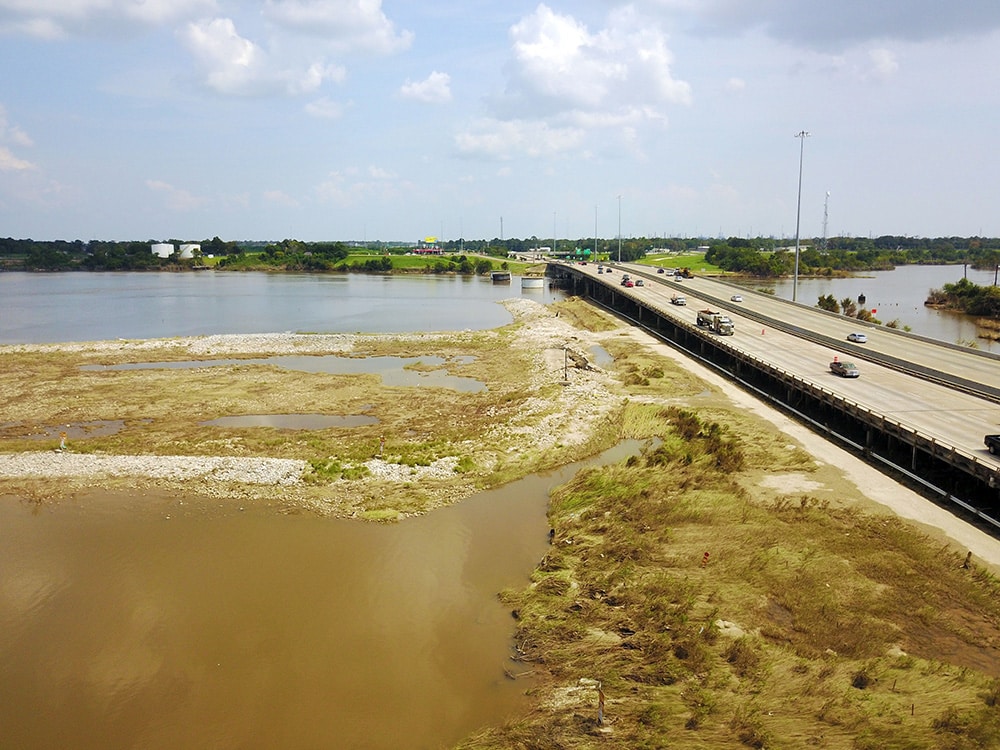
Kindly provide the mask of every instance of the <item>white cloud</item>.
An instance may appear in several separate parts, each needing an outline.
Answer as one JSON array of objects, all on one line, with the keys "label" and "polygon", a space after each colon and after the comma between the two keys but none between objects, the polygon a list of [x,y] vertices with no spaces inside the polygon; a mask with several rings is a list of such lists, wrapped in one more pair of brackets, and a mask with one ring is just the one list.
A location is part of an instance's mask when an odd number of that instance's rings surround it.
[{"label": "white cloud", "polygon": [[29,147],[33,145],[31,138],[22,130],[18,126],[10,124],[4,107],[0,104],[0,171],[24,171],[37,169],[36,165],[29,161],[17,156],[2,144],[8,143],[23,147]]},{"label": "white cloud", "polygon": [[0,145],[0,172],[20,171],[33,170],[37,168],[34,164],[26,160],[19,158],[12,154],[8,148]]},{"label": "white cloud", "polygon": [[17,126],[9,123],[5,107],[0,104],[0,141],[14,143],[18,145],[27,146],[33,145],[29,136]]},{"label": "white cloud", "polygon": [[[659,130],[667,123],[667,107],[691,102],[691,86],[672,75],[672,57],[663,31],[629,6],[611,13],[604,28],[593,32],[573,16],[557,13],[542,3],[509,29],[512,58],[506,68],[507,84],[503,93],[492,100],[492,117],[481,120],[455,138],[460,153],[505,159],[520,154],[531,156],[557,155],[572,151],[587,155],[589,141],[602,135],[600,147],[624,148],[638,154],[646,129],[651,126]],[[609,131],[614,131],[613,138],[602,137]]]},{"label": "white cloud", "polygon": [[690,86],[674,77],[670,69],[672,58],[663,33],[628,7],[610,15],[608,27],[592,34],[581,22],[570,16],[557,14],[543,3],[531,14],[510,29],[514,59],[509,69],[508,95],[504,97],[507,105],[536,111],[557,112],[573,109],[606,109],[627,104],[687,104],[690,100]]},{"label": "white cloud", "polygon": [[266,203],[283,207],[296,207],[300,204],[296,200],[282,191],[278,190],[269,190],[263,192],[262,197]]},{"label": "white cloud", "polygon": [[450,75],[435,71],[422,81],[412,82],[408,79],[400,89],[400,95],[405,98],[427,103],[442,103],[450,101],[452,97],[450,89]]},{"label": "white cloud", "polygon": [[367,170],[370,177],[377,180],[393,180],[397,178],[397,175],[391,170],[373,165],[370,165]]},{"label": "white cloud", "polygon": [[560,154],[579,148],[585,140],[585,130],[578,128],[554,128],[541,121],[488,119],[478,121],[471,129],[456,136],[455,143],[461,154],[482,156],[497,159],[508,159],[520,153],[534,157]]},{"label": "white cloud", "polygon": [[181,34],[184,42],[201,67],[206,85],[220,94],[233,95],[303,94],[318,90],[326,80],[338,82],[345,78],[347,72],[341,67],[316,61],[300,67],[281,68],[259,45],[239,35],[231,18],[216,18],[189,23]]},{"label": "white cloud", "polygon": [[725,87],[727,91],[735,93],[740,93],[744,91],[746,87],[746,82],[742,78],[736,77],[731,77],[726,83]]},{"label": "white cloud", "polygon": [[227,18],[218,18],[188,24],[183,33],[183,38],[189,49],[204,68],[207,85],[219,92],[232,94],[248,92],[261,74],[262,62],[262,52],[255,44],[239,35],[232,20]]},{"label": "white cloud", "polygon": [[384,199],[398,196],[401,192],[412,188],[412,184],[399,178],[391,171],[373,165],[364,170],[353,167],[331,172],[325,180],[316,187],[316,195],[321,203],[331,203],[341,206],[351,206],[363,201]]},{"label": "white cloud", "polygon": [[891,77],[899,70],[899,64],[894,54],[888,49],[881,48],[870,50],[868,54],[872,66],[871,71],[873,76],[880,79],[886,79]]},{"label": "white cloud", "polygon": [[413,34],[407,31],[397,33],[394,25],[381,10],[381,0],[265,0],[263,15],[274,24],[300,33],[321,36],[325,42],[342,51],[364,50],[382,54],[388,54],[408,48],[412,42]]},{"label": "white cloud", "polygon": [[150,26],[201,16],[213,12],[216,0],[0,0],[0,32],[26,35],[48,39],[57,39],[79,34],[107,34],[110,29],[136,24]]},{"label": "white cloud", "polygon": [[165,196],[166,203],[169,208],[179,211],[189,211],[203,206],[206,202],[203,198],[199,198],[188,191],[174,186],[164,181],[150,179],[145,182],[148,189]]},{"label": "white cloud", "polygon": [[339,102],[324,97],[306,104],[304,110],[310,115],[318,118],[334,120],[342,117],[348,106]]}]

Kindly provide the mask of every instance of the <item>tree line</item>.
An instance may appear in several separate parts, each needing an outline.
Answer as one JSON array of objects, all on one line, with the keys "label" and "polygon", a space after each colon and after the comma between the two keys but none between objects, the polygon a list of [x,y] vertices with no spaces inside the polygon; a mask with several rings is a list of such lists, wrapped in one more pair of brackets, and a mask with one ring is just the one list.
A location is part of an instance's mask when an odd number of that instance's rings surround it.
[{"label": "tree line", "polygon": [[[966,263],[975,268],[994,269],[1000,266],[1000,238],[969,237],[965,238],[954,237],[930,239],[888,235],[876,238],[830,238],[826,242],[814,240],[807,244],[800,242],[798,266],[801,275],[834,275],[865,271],[888,270],[901,265]],[[765,278],[785,276],[794,273],[795,259],[794,248],[771,239],[747,239],[731,237],[727,240],[712,243],[706,253],[705,260],[729,272]]]},{"label": "tree line", "polygon": [[[177,253],[165,259],[153,254],[150,246],[158,241],[39,241],[28,239],[0,238],[0,261],[3,267],[30,270],[169,270],[199,265],[207,255],[218,259],[216,267],[238,269],[267,268],[300,271],[358,270],[373,271],[391,270],[384,260],[363,261],[344,269],[344,260],[358,247],[384,256],[407,253],[412,246],[383,243],[306,242],[289,238],[276,242],[247,242],[225,241],[217,236],[200,242],[201,250],[193,259],[181,259]],[[440,243],[444,252],[506,258],[509,253],[524,253],[555,245],[557,249],[596,249],[598,255],[635,262],[652,252],[689,253],[708,246],[704,260],[728,272],[763,278],[776,278],[794,273],[795,253],[786,240],[735,237],[707,241],[703,238],[541,238],[533,236],[527,238],[459,239]],[[887,235],[874,238],[837,237],[799,242],[799,273],[805,275],[837,275],[861,271],[888,270],[898,265],[967,263],[979,269],[1000,267],[1000,238],[972,237],[923,238]],[[168,240],[178,248],[183,241]],[[441,267],[453,271],[447,261]]]}]

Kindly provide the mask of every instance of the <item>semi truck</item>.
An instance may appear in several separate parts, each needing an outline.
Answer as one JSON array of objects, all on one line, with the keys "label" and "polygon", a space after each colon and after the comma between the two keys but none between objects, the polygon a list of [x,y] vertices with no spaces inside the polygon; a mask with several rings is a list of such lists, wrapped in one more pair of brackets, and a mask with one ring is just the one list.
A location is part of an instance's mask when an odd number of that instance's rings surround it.
[{"label": "semi truck", "polygon": [[735,330],[735,326],[729,317],[718,311],[714,311],[710,309],[705,309],[698,312],[696,321],[697,325],[708,328],[720,335],[733,335]]},{"label": "semi truck", "polygon": [[984,443],[991,454],[995,455],[1000,453],[1000,434],[987,434],[984,438]]}]

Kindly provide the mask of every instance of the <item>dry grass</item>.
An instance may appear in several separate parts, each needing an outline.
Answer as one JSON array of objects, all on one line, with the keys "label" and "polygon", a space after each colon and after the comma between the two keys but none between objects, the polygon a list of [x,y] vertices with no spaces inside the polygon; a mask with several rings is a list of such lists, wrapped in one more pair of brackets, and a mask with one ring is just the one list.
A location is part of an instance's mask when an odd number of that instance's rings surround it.
[{"label": "dry grass", "polygon": [[[733,747],[914,748],[1000,748],[1000,657],[1000,584],[985,571],[963,569],[960,553],[932,542],[898,519],[860,512],[842,492],[834,499],[768,490],[755,481],[762,473],[809,472],[816,464],[745,415],[709,407],[710,417],[682,408],[642,404],[627,407],[624,422],[642,432],[657,430],[661,440],[640,457],[615,466],[585,471],[554,494],[550,515],[556,538],[527,590],[502,594],[517,618],[516,656],[536,671],[535,709],[527,716],[469,739],[462,748],[720,748]],[[604,726],[597,725],[597,683],[607,696]]]},{"label": "dry grass", "polygon": [[[383,519],[418,513],[493,486],[594,453],[619,440],[618,429],[604,415],[618,409],[611,398],[592,411],[594,424],[577,431],[570,422],[592,418],[566,405],[570,395],[539,350],[557,349],[562,363],[562,344],[580,336],[568,321],[584,320],[597,329],[611,325],[607,316],[576,299],[559,305],[560,319],[540,305],[523,313],[516,323],[494,331],[351,337],[348,356],[440,357],[442,366],[423,359],[409,369],[425,373],[434,369],[483,382],[488,388],[472,394],[436,387],[386,387],[378,376],[313,373],[242,360],[263,359],[269,352],[250,351],[200,356],[203,368],[84,369],[88,366],[196,360],[182,340],[157,342],[156,346],[78,346],[59,351],[3,351],[4,367],[0,375],[0,452],[17,452],[57,447],[59,431],[70,426],[72,451],[79,453],[164,455],[260,456],[304,459],[316,468],[305,484],[281,491],[287,506],[304,506],[335,514]],[[374,417],[378,423],[348,428],[293,430],[264,427],[235,428],[204,424],[223,416],[315,414]],[[377,454],[383,436],[385,460],[401,467],[426,466],[442,458],[453,459],[459,470],[445,481],[400,482],[391,492],[364,477],[363,464]],[[0,488],[36,496],[46,494],[28,482],[4,479]],[[121,425],[107,434],[81,431],[80,426],[105,422]],[[138,487],[153,481],[103,480],[109,486]],[[579,373],[593,378],[595,398],[604,392],[601,373]],[[72,480],[60,484],[62,494],[76,490],[83,484]],[[253,488],[233,487],[230,493],[243,498]]]}]

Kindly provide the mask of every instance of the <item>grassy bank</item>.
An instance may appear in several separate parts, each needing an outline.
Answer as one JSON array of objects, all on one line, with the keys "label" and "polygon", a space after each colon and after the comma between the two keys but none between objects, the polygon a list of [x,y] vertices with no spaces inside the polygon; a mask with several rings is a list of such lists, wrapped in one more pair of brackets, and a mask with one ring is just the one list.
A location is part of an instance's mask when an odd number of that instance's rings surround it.
[{"label": "grassy bank", "polygon": [[[502,593],[517,622],[512,673],[532,676],[532,713],[467,740],[461,748],[799,748],[1000,748],[1000,605],[998,580],[974,565],[963,567],[964,553],[929,539],[898,518],[859,511],[857,488],[821,486],[816,462],[754,419],[712,403],[701,409],[647,402],[632,404],[623,415],[623,433],[656,434],[662,442],[623,464],[584,472],[554,494],[551,505],[552,547],[525,589]],[[809,477],[801,491],[769,489],[777,476]],[[603,723],[597,722],[603,693]]]}]

